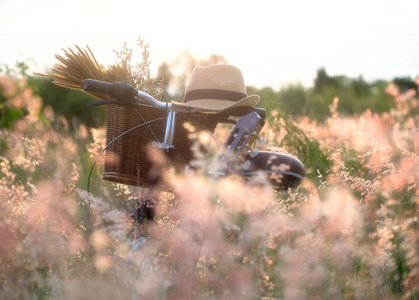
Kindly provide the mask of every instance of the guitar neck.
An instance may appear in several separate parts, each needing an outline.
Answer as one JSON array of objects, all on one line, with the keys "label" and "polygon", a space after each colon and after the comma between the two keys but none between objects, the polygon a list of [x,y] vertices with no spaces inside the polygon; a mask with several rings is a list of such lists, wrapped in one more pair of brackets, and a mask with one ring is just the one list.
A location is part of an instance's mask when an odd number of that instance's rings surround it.
[{"label": "guitar neck", "polygon": [[220,155],[218,160],[221,164],[218,172],[225,174],[237,163],[243,163],[245,155],[250,151],[265,123],[261,116],[255,112],[251,112],[244,116],[239,118],[224,145],[224,152]]}]

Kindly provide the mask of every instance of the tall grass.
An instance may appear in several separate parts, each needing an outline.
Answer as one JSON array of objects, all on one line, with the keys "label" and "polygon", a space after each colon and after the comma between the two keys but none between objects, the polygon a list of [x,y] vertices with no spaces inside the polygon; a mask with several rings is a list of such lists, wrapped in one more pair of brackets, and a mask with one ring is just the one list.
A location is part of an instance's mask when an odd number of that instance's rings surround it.
[{"label": "tall grass", "polygon": [[[165,169],[165,181],[170,190],[159,193],[156,223],[138,228],[130,218],[137,196],[148,192],[144,189],[106,182],[100,180],[101,166],[93,175],[93,191],[91,196],[85,191],[88,169],[105,142],[105,130],[81,127],[71,134],[64,119],[58,117],[48,108],[42,108],[42,99],[36,98],[24,82],[2,76],[0,83],[9,106],[25,105],[29,114],[15,122],[13,128],[0,130],[0,299],[156,299],[256,299],[267,297],[286,299],[338,298],[351,299],[414,299],[419,297],[419,239],[418,216],[419,194],[419,119],[408,112],[417,101],[413,92],[405,94],[392,90],[398,107],[394,112],[377,115],[367,111],[358,117],[340,117],[336,112],[322,125],[308,119],[293,120],[280,111],[272,113],[262,133],[269,139],[265,149],[290,153],[300,158],[306,166],[308,175],[302,186],[286,194],[276,193],[260,177],[247,182],[235,176],[210,180],[202,172],[190,170],[180,174]],[[132,252],[130,244],[141,235],[146,242]],[[228,130],[219,127],[217,137],[227,136]]]}]

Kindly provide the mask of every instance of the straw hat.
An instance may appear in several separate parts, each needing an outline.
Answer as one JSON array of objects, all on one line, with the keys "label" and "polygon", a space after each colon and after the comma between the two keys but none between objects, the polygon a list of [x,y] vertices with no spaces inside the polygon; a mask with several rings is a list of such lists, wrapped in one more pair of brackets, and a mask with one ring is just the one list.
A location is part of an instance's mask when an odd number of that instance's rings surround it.
[{"label": "straw hat", "polygon": [[260,97],[256,95],[247,96],[244,80],[240,69],[232,65],[224,64],[217,64],[204,67],[200,66],[196,66],[187,85],[183,103],[172,102],[174,106],[182,107],[190,110],[199,111],[221,111],[229,108],[246,106],[251,107],[255,105],[259,101]]}]

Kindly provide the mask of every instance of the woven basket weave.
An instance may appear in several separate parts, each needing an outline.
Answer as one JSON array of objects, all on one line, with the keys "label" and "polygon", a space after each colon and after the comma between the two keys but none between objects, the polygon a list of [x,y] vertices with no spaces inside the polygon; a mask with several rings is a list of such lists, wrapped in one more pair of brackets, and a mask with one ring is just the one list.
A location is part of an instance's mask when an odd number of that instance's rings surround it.
[{"label": "woven basket weave", "polygon": [[[164,131],[166,123],[165,112],[149,106],[131,107],[123,107],[115,105],[107,105],[107,133],[106,131],[107,148],[105,155],[105,162],[103,179],[120,183],[139,186],[148,184],[150,181],[149,173],[151,165],[147,157],[147,148],[154,141],[158,141],[162,142],[164,138]],[[178,169],[188,165],[195,155],[191,149],[193,141],[188,138],[189,131],[184,128],[184,122],[190,122],[199,130],[204,130],[213,133],[217,124],[217,118],[211,115],[201,113],[195,114],[183,114],[177,113],[176,118],[175,129],[174,148],[169,150],[166,154],[171,165]]]}]

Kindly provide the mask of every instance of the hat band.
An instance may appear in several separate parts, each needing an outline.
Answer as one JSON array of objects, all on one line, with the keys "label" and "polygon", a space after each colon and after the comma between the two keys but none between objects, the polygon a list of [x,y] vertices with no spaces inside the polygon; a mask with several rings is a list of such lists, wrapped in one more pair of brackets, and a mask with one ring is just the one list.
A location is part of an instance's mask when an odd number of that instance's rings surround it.
[{"label": "hat band", "polygon": [[242,99],[247,97],[247,94],[245,93],[238,92],[225,90],[215,89],[195,89],[197,90],[192,90],[187,92],[185,95],[184,99],[184,103],[192,100],[209,99],[218,99],[227,100],[238,101]]}]

